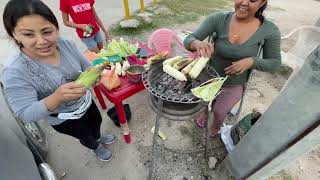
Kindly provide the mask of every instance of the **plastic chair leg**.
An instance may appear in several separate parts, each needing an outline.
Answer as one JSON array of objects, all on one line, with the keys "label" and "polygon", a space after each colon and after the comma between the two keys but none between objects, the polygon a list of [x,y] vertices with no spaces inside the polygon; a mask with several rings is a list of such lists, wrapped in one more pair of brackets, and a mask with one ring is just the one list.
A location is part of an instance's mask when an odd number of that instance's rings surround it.
[{"label": "plastic chair leg", "polygon": [[115,107],[117,112],[120,124],[123,131],[124,138],[126,143],[131,143],[131,138],[130,129],[129,129],[125,113],[125,110],[123,106],[122,102],[118,102],[120,103],[115,103]]}]

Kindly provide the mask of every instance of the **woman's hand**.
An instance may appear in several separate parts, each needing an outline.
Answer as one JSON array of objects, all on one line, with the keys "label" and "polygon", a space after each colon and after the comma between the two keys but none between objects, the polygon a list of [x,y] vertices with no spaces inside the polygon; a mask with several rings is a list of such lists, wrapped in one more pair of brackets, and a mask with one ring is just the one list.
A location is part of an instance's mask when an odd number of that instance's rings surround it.
[{"label": "woman's hand", "polygon": [[48,111],[53,112],[60,104],[64,102],[81,98],[86,93],[86,89],[84,87],[73,82],[72,82],[61,85],[58,89],[57,89],[50,95],[45,98],[45,103]]},{"label": "woman's hand", "polygon": [[214,48],[212,43],[200,41],[199,40],[195,40],[191,43],[190,47],[192,50],[196,50],[198,54],[204,57],[211,58],[212,55],[214,51]]},{"label": "woman's hand", "polygon": [[73,82],[69,82],[69,83],[64,84],[59,87],[54,93],[55,97],[61,102],[73,100],[81,98],[86,92],[86,88]]},{"label": "woman's hand", "polygon": [[225,74],[228,75],[239,75],[243,73],[245,71],[251,68],[254,62],[254,59],[250,57],[246,58],[245,58],[241,60],[233,62],[230,66],[224,69],[225,70]]},{"label": "woman's hand", "polygon": [[96,86],[100,83],[102,76],[100,74],[99,76],[96,80],[94,84],[94,86]]}]

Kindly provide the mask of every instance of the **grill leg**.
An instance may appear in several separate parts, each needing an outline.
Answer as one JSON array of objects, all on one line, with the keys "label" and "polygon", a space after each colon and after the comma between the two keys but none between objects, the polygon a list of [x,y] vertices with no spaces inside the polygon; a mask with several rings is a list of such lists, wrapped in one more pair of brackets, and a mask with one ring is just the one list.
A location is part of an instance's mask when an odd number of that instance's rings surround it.
[{"label": "grill leg", "polygon": [[209,177],[209,146],[210,138],[209,134],[210,130],[210,127],[214,120],[214,114],[209,109],[208,107],[206,112],[207,114],[206,128],[206,132],[205,149],[205,172],[204,174],[206,179],[210,178]]},{"label": "grill leg", "polygon": [[158,108],[158,111],[156,115],[155,126],[155,128],[153,136],[152,153],[150,165],[149,170],[149,175],[148,179],[151,180],[152,180],[153,174],[153,170],[155,165],[156,159],[155,153],[156,155],[157,138],[159,130],[160,125],[160,121],[162,114],[163,105],[163,101],[160,97],[159,100],[157,104]]}]

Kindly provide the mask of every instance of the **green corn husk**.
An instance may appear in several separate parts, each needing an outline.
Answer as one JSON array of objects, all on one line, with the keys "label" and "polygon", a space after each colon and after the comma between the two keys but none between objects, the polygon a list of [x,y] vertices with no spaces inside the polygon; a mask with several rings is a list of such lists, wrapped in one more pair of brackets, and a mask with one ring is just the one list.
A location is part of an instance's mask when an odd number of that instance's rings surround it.
[{"label": "green corn husk", "polygon": [[218,78],[214,78],[210,80],[191,90],[194,95],[199,98],[202,99],[207,102],[210,102],[215,99],[215,98],[218,94],[224,82],[226,81],[227,77],[220,77]]},{"label": "green corn husk", "polygon": [[89,88],[94,84],[101,74],[105,68],[105,66],[108,64],[106,63],[101,63],[101,64],[91,67],[87,69],[79,75],[79,76],[75,82],[75,83],[83,86],[87,88]]},{"label": "green corn husk", "polygon": [[131,55],[132,54],[136,54],[136,53],[138,49],[138,45],[129,43],[130,42],[126,41],[122,38],[120,38],[118,42],[116,39],[112,39],[112,40],[105,48],[105,50],[101,50],[101,51],[98,55],[101,57],[116,55],[118,55],[122,57],[126,57]]}]

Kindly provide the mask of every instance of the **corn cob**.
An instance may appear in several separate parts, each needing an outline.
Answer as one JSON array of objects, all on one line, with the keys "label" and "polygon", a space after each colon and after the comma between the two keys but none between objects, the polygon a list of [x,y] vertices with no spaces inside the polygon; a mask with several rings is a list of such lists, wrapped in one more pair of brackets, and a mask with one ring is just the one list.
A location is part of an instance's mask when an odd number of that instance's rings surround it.
[{"label": "corn cob", "polygon": [[89,88],[94,84],[105,68],[105,65],[106,67],[107,63],[101,63],[101,64],[91,67],[85,70],[85,71],[81,73],[75,82],[75,83],[83,86],[87,88]]},{"label": "corn cob", "polygon": [[189,72],[192,68],[197,62],[197,60],[193,60],[192,62],[185,67],[183,68],[181,72],[186,75],[186,74],[190,73]]},{"label": "corn cob", "polygon": [[203,68],[204,68],[206,64],[209,60],[209,58],[201,57],[194,66],[189,72],[189,74],[188,72],[189,76],[193,79],[196,79],[201,72]]},{"label": "corn cob", "polygon": [[177,57],[173,57],[168,59],[163,62],[163,66],[164,65],[166,64],[171,66],[177,62],[183,59],[183,57],[181,56],[175,56]]},{"label": "corn cob", "polygon": [[167,58],[168,57],[168,53],[167,51],[163,51],[159,53],[158,54],[147,59],[148,64],[149,64],[151,65],[156,63]]},{"label": "corn cob", "polygon": [[181,73],[181,72],[169,65],[163,65],[163,71],[176,79],[181,81],[185,81],[187,80],[185,75]]}]

